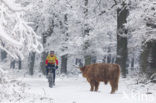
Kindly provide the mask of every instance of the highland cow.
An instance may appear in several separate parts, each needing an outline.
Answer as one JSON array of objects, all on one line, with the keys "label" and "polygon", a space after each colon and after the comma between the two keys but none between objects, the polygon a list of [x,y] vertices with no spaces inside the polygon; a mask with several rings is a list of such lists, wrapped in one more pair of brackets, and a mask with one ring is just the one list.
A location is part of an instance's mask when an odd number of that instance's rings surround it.
[{"label": "highland cow", "polygon": [[95,63],[97,64],[93,64],[82,67],[80,69],[82,73],[83,77],[85,77],[90,84],[91,88],[90,91],[98,91],[99,84],[100,82],[104,82],[106,85],[109,81],[112,89],[111,92],[112,93],[114,93],[118,88],[118,84],[120,73],[120,66],[117,64],[113,64],[99,63]]}]

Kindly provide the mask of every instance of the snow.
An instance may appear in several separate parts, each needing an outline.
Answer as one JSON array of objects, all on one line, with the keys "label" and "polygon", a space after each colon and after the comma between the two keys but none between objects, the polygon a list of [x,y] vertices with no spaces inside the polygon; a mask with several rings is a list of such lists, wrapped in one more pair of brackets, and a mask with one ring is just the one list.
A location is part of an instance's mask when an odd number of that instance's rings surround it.
[{"label": "snow", "polygon": [[[0,69],[0,74],[2,82],[0,82],[0,103],[115,103],[155,103],[156,101],[155,97],[156,95],[156,84],[152,83],[144,84],[141,83],[137,84],[138,82],[135,77],[130,76],[126,78],[120,78],[118,91],[114,94],[110,94],[111,88],[109,84],[105,85],[101,82],[98,92],[92,92],[88,90],[90,90],[90,86],[86,79],[84,78],[83,78],[81,74],[77,75],[65,75],[67,76],[57,75],[56,78],[56,84],[54,88],[49,88],[48,86],[48,82],[44,75],[40,74],[37,74],[33,76],[31,76],[27,74],[22,70],[15,70],[17,69],[7,71],[2,69]],[[0,68],[3,68],[2,64]]]},{"label": "snow", "polygon": [[[25,99],[17,103],[30,103],[31,100],[31,103],[115,103],[155,103],[156,101],[154,97],[155,97],[154,91],[153,94],[145,94],[145,90],[144,90],[140,89],[140,87],[140,85],[137,86],[132,84],[134,80],[130,79],[126,79],[120,78],[119,89],[115,94],[110,94],[110,91],[111,89],[109,84],[105,86],[102,82],[100,85],[100,87],[98,92],[89,92],[90,86],[86,80],[86,79],[81,76],[75,77],[77,76],[71,77],[66,77],[68,76],[62,77],[58,76],[56,80],[56,84],[54,88],[49,88],[48,85],[47,79],[44,77],[31,77],[27,76],[29,77],[18,77],[18,81],[19,80],[25,83],[25,90],[24,88],[25,94]],[[139,93],[139,88],[140,90],[140,92]],[[137,89],[135,88],[136,86],[137,88]],[[39,98],[41,99],[36,99]]]}]

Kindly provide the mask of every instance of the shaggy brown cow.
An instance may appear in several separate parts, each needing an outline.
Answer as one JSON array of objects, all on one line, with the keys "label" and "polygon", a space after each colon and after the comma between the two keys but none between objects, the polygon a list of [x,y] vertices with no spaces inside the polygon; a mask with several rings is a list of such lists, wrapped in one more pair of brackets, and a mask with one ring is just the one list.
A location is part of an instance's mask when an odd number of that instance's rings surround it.
[{"label": "shaggy brown cow", "polygon": [[118,88],[118,84],[120,73],[120,66],[117,64],[113,64],[99,63],[95,63],[97,64],[93,64],[82,67],[80,69],[84,77],[88,79],[86,80],[90,83],[91,89],[89,90],[94,91],[98,91],[99,84],[100,82],[104,82],[106,85],[109,81],[112,88],[111,93],[114,93]]}]

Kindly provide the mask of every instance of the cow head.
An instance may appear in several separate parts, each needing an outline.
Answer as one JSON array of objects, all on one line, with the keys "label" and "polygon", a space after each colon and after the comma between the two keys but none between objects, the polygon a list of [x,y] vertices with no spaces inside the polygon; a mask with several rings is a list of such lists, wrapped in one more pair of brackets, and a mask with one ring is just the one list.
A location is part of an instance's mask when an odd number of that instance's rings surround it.
[{"label": "cow head", "polygon": [[86,66],[82,66],[84,67],[80,67],[80,71],[83,73],[85,70]]},{"label": "cow head", "polygon": [[80,68],[80,72],[81,71],[83,76],[86,77],[87,77],[87,73],[86,75],[88,68],[87,70],[87,66],[84,66]]},{"label": "cow head", "polygon": [[81,71],[83,76],[86,77],[87,76],[86,73],[88,69],[87,68],[89,67],[85,66],[82,66],[82,67],[75,65],[73,65],[74,67],[80,69],[80,71]]}]

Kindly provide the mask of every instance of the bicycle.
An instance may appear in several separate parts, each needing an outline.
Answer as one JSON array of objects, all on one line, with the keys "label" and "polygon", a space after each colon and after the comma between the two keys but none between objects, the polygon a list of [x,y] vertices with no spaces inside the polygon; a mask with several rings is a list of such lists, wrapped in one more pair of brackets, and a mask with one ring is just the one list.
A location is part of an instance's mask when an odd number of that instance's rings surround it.
[{"label": "bicycle", "polygon": [[53,67],[49,67],[48,70],[49,68],[47,77],[49,85],[49,86],[51,89],[54,85],[54,75],[53,77],[54,73],[53,75],[53,69],[56,69]]}]

